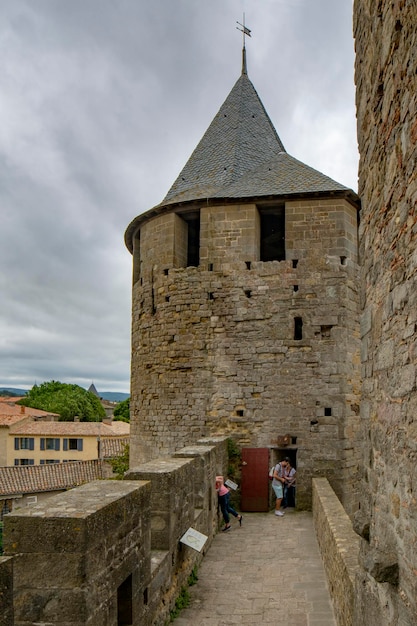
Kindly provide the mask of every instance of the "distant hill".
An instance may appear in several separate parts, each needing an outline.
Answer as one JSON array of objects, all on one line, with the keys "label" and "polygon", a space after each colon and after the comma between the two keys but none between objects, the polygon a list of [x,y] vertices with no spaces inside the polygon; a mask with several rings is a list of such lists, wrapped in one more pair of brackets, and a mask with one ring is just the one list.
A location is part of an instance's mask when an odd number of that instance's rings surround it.
[{"label": "distant hill", "polygon": [[[114,402],[120,402],[128,398],[131,394],[119,392],[110,392],[112,391],[104,392],[99,392],[100,397],[107,401]],[[23,396],[27,393],[27,389],[16,388],[0,387],[0,395]]]},{"label": "distant hill", "polygon": [[111,402],[120,402],[130,397],[130,394],[126,393],[118,392],[100,392],[99,390],[99,394],[102,399],[107,400]]},{"label": "distant hill", "polygon": [[3,387],[1,388],[0,389],[0,395],[6,396],[10,395],[11,396],[16,396],[18,397],[23,396],[27,393],[28,389],[14,388],[9,388]]}]

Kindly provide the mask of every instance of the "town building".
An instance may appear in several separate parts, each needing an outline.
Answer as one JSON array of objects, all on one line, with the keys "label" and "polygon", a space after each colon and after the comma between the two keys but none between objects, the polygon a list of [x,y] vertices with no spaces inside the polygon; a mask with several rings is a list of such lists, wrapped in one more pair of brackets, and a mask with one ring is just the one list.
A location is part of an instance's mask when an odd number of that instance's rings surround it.
[{"label": "town building", "polygon": [[23,421],[10,427],[7,445],[7,465],[38,465],[60,463],[71,461],[83,461],[103,458],[103,446],[109,441],[116,441],[118,446],[128,443],[130,425],[123,422],[116,422],[116,428],[101,422],[47,422]]},{"label": "town building", "polygon": [[0,467],[7,465],[8,461],[7,453],[10,428],[19,423],[26,421],[53,421],[59,419],[59,415],[41,410],[15,404],[21,398],[17,397],[8,397],[0,396]]},{"label": "town building", "polygon": [[94,422],[58,422],[59,415],[28,407],[16,405],[17,398],[8,398],[0,397],[0,522],[6,513],[18,508],[39,503],[52,495],[94,480],[112,477],[112,469],[108,461],[122,454],[129,442],[130,425],[123,422],[100,423]]},{"label": "town building", "polygon": [[104,460],[92,460],[90,461],[80,461],[46,465],[14,466],[0,467],[0,523],[6,514],[23,507],[39,504],[53,495],[98,479],[108,478],[112,476],[111,466]]},{"label": "town building", "polygon": [[0,397],[0,468],[6,466],[22,466],[47,465],[72,461],[85,461],[110,458],[120,455],[129,442],[130,430],[130,424],[124,422],[107,420],[100,422],[66,422],[58,421],[59,415],[37,409],[16,404],[19,398]]},{"label": "town building", "polygon": [[91,383],[90,388],[89,386],[88,391],[94,395],[99,399],[101,404],[105,411],[106,415],[106,419],[110,420],[113,419],[114,414],[114,410],[117,406],[117,402],[110,401],[105,399],[101,397],[94,384],[95,383]]}]

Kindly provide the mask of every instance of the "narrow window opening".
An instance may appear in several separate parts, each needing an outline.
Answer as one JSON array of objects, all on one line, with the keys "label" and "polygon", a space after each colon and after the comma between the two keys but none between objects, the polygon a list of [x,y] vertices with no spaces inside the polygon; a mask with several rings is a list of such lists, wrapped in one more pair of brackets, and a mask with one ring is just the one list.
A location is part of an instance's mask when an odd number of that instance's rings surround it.
[{"label": "narrow window opening", "polygon": [[140,243],[140,230],[138,230],[133,239],[133,285],[140,279],[142,285],[141,272],[141,266]]},{"label": "narrow window opening", "polygon": [[292,266],[294,269],[297,268],[298,264],[298,259],[293,259],[292,262]]},{"label": "narrow window opening", "polygon": [[246,267],[249,271],[251,268],[251,261],[246,261],[245,263],[246,265]]},{"label": "narrow window opening", "polygon": [[332,414],[332,408],[330,407],[325,407],[324,410],[324,415],[327,416],[331,416]]},{"label": "narrow window opening", "polygon": [[213,292],[209,292],[208,295],[208,299],[210,300],[214,300],[214,297]]},{"label": "narrow window opening", "polygon": [[347,262],[347,257],[345,256],[340,256],[340,261],[341,265],[345,266]]},{"label": "narrow window opening", "polygon": [[151,311],[152,315],[155,315],[156,311],[155,296],[154,288],[152,285],[151,300]]},{"label": "narrow window opening", "polygon": [[200,212],[183,214],[182,217],[187,223],[188,228],[187,239],[187,267],[198,267],[200,260]]},{"label": "narrow window opening", "polygon": [[149,595],[148,588],[145,588],[143,594],[143,602],[145,606],[147,606],[149,601]]},{"label": "narrow window opening", "polygon": [[117,589],[117,626],[130,626],[133,624],[132,595],[132,576],[131,573]]},{"label": "narrow window opening", "polygon": [[167,304],[170,300],[170,296],[165,296],[165,302],[167,302]]},{"label": "narrow window opening", "polygon": [[297,437],[296,436],[292,436],[291,439],[291,443],[292,445],[296,445],[297,441]]},{"label": "narrow window opening", "polygon": [[164,270],[164,275],[167,276],[168,276],[169,270],[170,269],[166,268]]},{"label": "narrow window opening", "polygon": [[208,266],[208,271],[213,271],[213,263],[209,263]]},{"label": "narrow window opening", "polygon": [[320,328],[321,337],[324,338],[330,338],[331,336],[331,332],[332,326],[330,325],[322,325]]},{"label": "narrow window opening", "polygon": [[244,411],[242,409],[238,409],[236,412],[237,416],[243,417],[242,416],[244,415]]},{"label": "narrow window opening", "polygon": [[294,320],[294,340],[301,340],[303,337],[303,321],[301,317],[295,317]]},{"label": "narrow window opening", "polygon": [[251,298],[252,294],[251,290],[245,290],[245,294],[247,298]]},{"label": "narrow window opening", "polygon": [[299,286],[297,285],[293,285],[293,290],[294,292],[298,292],[299,288]]},{"label": "narrow window opening", "polygon": [[278,261],[285,260],[285,206],[273,206],[259,209],[260,219],[260,259],[265,262],[277,260]]}]

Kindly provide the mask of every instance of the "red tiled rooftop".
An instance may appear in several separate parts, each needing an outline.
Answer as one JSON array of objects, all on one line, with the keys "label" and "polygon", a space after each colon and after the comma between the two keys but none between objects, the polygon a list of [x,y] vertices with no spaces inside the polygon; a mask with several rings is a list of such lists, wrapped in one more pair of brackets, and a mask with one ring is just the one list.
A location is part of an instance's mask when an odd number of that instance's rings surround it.
[{"label": "red tiled rooftop", "polygon": [[33,418],[28,418],[28,416],[22,415],[1,415],[0,413],[0,428],[3,427],[8,427],[19,422],[23,421],[27,419],[31,419]]},{"label": "red tiled rooftop", "polygon": [[0,493],[3,495],[19,495],[42,492],[61,490],[75,487],[84,483],[103,478],[103,462],[96,460],[90,460],[88,461],[77,461],[65,463],[32,466],[0,467]]},{"label": "red tiled rooftop", "polygon": [[105,459],[110,459],[121,455],[124,453],[126,445],[130,444],[129,443],[129,438],[118,438],[107,438],[102,440],[101,445],[101,456]]},{"label": "red tiled rooftop", "polygon": [[58,420],[59,415],[54,413],[45,411],[38,409],[17,405],[16,402],[22,398],[15,397],[13,398],[8,397],[0,396],[0,419],[4,416],[19,416],[22,418],[31,417],[36,418],[43,417],[43,418],[52,417]]},{"label": "red tiled rooftop", "polygon": [[116,429],[101,422],[42,422],[28,421],[18,423],[10,427],[10,434],[26,435],[53,436],[64,436],[68,435],[80,436],[113,437],[119,437],[124,434],[130,434],[130,424],[125,424],[128,428],[127,433],[125,428],[123,433],[117,427]]}]

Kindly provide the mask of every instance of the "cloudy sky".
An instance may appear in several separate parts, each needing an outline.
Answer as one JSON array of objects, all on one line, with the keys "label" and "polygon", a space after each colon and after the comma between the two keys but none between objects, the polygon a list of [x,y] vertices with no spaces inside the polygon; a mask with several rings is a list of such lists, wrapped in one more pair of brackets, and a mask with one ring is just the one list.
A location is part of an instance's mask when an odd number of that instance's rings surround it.
[{"label": "cloudy sky", "polygon": [[248,73],[288,153],[356,191],[358,162],[353,77],[352,0],[2,0],[0,28],[0,386],[26,387],[52,379],[88,387],[93,381],[99,391],[129,391],[130,355],[131,257],[124,245],[124,231],[132,218],[160,203],[240,75],[242,36],[235,27],[244,17],[253,37],[246,39]]}]

